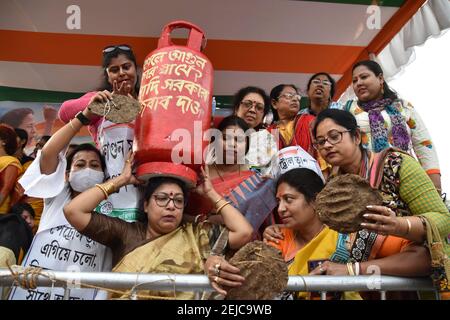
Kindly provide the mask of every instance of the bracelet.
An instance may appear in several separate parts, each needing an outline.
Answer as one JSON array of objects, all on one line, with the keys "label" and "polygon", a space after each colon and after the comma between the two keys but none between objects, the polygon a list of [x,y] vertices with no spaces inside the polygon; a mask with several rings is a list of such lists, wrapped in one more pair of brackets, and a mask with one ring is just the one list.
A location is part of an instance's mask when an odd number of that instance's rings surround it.
[{"label": "bracelet", "polygon": [[116,192],[116,188],[114,183],[111,181],[109,181],[102,184],[98,184],[94,185],[96,186],[102,190],[105,196],[105,199],[107,199],[109,195],[115,192]]},{"label": "bracelet", "polygon": [[225,202],[224,204],[219,207],[216,211],[216,214],[220,214],[220,212],[225,206],[230,204],[230,202]]},{"label": "bracelet", "polygon": [[107,197],[108,199],[108,194],[105,188],[100,184],[96,184],[95,186],[99,188],[103,193],[106,201]]},{"label": "bracelet", "polygon": [[407,230],[405,235],[408,235],[410,233],[411,229],[411,221],[410,223],[409,219],[405,218],[405,219],[407,223]]},{"label": "bracelet", "polygon": [[214,206],[217,207],[217,205],[221,200],[225,200],[224,199],[220,197],[219,199],[215,201]]},{"label": "bracelet", "polygon": [[360,264],[361,263],[357,262],[355,264],[355,274],[356,276],[360,275]]},{"label": "bracelet", "polygon": [[195,216],[194,220],[194,224],[198,224],[200,219],[202,219],[203,215],[201,214],[199,214]]},{"label": "bracelet", "polygon": [[70,118],[69,123],[72,129],[76,132],[78,132],[78,131],[74,126],[72,122],[72,118],[71,120]]},{"label": "bracelet", "polygon": [[355,274],[353,270],[353,264],[350,262],[349,262],[345,265],[347,265],[347,269],[349,274],[350,275],[354,276]]}]

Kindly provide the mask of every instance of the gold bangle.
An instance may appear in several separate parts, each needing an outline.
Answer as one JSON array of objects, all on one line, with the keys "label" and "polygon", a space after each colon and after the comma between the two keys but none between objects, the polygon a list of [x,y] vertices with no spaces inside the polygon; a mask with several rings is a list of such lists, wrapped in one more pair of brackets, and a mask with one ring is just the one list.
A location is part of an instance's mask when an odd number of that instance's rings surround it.
[{"label": "gold bangle", "polygon": [[410,223],[409,219],[405,218],[405,219],[407,223],[407,230],[405,235],[408,235],[410,233],[411,229],[411,221]]},{"label": "gold bangle", "polygon": [[116,188],[114,183],[111,181],[107,181],[109,182],[106,182],[102,184],[104,187],[108,195],[109,195],[116,192]]},{"label": "gold bangle", "polygon": [[349,275],[354,276],[355,274],[353,270],[353,264],[350,262],[347,263],[347,268]]},{"label": "gold bangle", "polygon": [[96,184],[95,186],[99,188],[103,193],[106,201],[107,197],[108,199],[108,194],[104,187],[100,184]]},{"label": "gold bangle", "polygon": [[220,212],[225,206],[230,204],[230,202],[227,202],[225,203],[219,207],[216,211],[216,214],[220,214]]},{"label": "gold bangle", "polygon": [[217,207],[217,205],[221,200],[225,200],[221,197],[219,199],[215,201],[214,206]]},{"label": "gold bangle", "polygon": [[102,184],[96,184],[96,186],[100,188],[104,193],[105,195],[105,199],[108,198],[109,195],[115,192],[116,192],[116,188],[114,183],[111,181],[109,181]]}]

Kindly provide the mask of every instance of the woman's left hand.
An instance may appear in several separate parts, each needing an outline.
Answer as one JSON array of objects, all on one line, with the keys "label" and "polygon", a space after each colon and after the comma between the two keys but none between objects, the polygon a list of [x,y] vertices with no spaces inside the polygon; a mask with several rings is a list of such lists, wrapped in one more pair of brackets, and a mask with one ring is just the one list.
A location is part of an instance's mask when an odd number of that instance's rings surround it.
[{"label": "woman's left hand", "polygon": [[374,205],[372,206],[367,206],[368,210],[375,213],[370,213],[364,214],[364,218],[365,218],[371,222],[361,223],[362,227],[371,231],[374,231],[382,235],[391,235],[400,236],[405,233],[404,230],[405,228],[402,219],[396,216],[395,212],[389,208],[385,206],[378,206]]},{"label": "woman's left hand", "polygon": [[124,81],[119,86],[116,80],[114,80],[113,85],[113,93],[116,94],[128,96],[132,91],[132,86],[128,84]]},{"label": "woman's left hand", "polygon": [[348,270],[346,264],[343,264],[335,263],[328,261],[326,261],[322,263],[312,271],[308,274],[311,275],[333,275],[337,276],[348,275]]}]

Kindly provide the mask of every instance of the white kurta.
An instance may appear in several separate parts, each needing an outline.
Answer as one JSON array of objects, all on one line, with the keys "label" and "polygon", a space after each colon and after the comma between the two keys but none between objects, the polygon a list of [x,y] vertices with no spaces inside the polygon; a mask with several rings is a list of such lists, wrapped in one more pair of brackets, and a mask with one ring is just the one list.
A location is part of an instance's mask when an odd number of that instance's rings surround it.
[{"label": "white kurta", "polygon": [[[22,264],[25,267],[32,266],[50,270],[80,272],[98,272],[111,270],[111,254],[108,248],[82,235],[69,224],[64,215],[63,208],[71,199],[69,185],[65,182],[66,160],[62,152],[59,156],[59,163],[55,172],[50,175],[42,174],[40,168],[40,150],[38,155],[19,182],[23,187],[27,195],[44,199],[44,207],[39,227],[28,252]],[[26,290],[16,287],[11,290],[10,299],[15,300],[53,300],[62,299],[64,295],[64,288],[41,287],[31,290]],[[82,299],[91,300],[97,298],[98,290],[92,289],[75,289],[70,290],[70,300],[77,300]]]}]

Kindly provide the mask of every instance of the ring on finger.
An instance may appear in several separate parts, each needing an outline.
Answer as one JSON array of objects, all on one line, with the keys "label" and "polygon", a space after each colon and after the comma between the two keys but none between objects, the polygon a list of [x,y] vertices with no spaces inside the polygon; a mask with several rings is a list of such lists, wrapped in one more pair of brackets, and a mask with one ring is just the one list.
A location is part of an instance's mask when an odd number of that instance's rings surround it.
[{"label": "ring on finger", "polygon": [[321,266],[320,266],[319,270],[321,274],[324,274],[326,270]]},{"label": "ring on finger", "polygon": [[219,284],[219,280],[218,282],[219,278],[218,276],[215,276],[213,280],[215,282],[218,284]]}]

